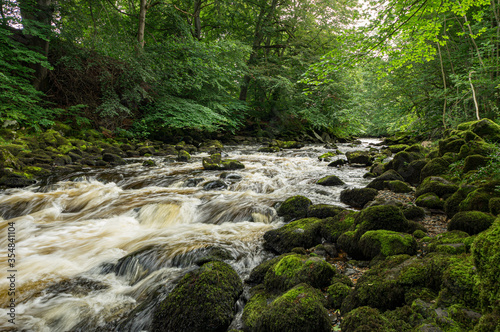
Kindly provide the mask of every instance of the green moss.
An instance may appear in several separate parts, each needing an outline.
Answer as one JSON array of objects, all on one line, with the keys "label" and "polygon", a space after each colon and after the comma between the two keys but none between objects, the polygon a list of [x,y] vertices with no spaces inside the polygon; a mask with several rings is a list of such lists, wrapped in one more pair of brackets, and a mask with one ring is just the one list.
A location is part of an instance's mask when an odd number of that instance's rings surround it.
[{"label": "green moss", "polygon": [[329,175],[331,176],[326,176],[318,180],[317,183],[318,185],[329,186],[335,186],[344,185],[345,183],[336,176],[334,175]]},{"label": "green moss", "polygon": [[280,150],[280,148],[276,146],[271,146],[267,147],[262,147],[258,149],[258,152],[262,152],[269,153],[279,152]]},{"label": "green moss", "polygon": [[479,188],[469,193],[463,201],[459,205],[459,211],[468,211],[475,210],[485,212],[489,212],[489,200],[495,195],[489,191],[482,188]]},{"label": "green moss", "polygon": [[397,180],[393,180],[395,181],[389,181],[388,184],[388,188],[392,191],[396,193],[408,193],[413,191],[412,187],[405,182]]},{"label": "green moss", "polygon": [[418,206],[427,208],[432,209],[443,209],[444,205],[444,201],[439,198],[435,193],[429,192],[428,192],[417,197],[415,204]]},{"label": "green moss", "polygon": [[281,253],[286,253],[296,247],[300,247],[309,248],[321,243],[321,220],[316,218],[307,218],[301,219],[289,223],[278,229],[269,231],[264,234],[264,239],[265,241],[264,246],[268,249]]},{"label": "green moss", "polygon": [[432,159],[422,168],[421,173],[421,181],[430,176],[434,176],[441,175],[447,173],[450,163],[449,161],[442,158],[436,158]]},{"label": "green moss", "polygon": [[479,278],[480,297],[483,310],[490,312],[492,309],[496,310],[500,310],[500,281],[500,218],[497,218],[492,226],[487,230],[479,234],[474,242],[472,250],[475,268],[476,266]]},{"label": "green moss", "polygon": [[353,151],[349,152],[346,152],[346,156],[349,163],[352,164],[360,164],[370,166],[374,163],[373,162],[372,157],[369,152],[365,151]]},{"label": "green moss", "polygon": [[451,220],[448,225],[448,230],[458,230],[463,231],[471,235],[477,234],[489,228],[492,224],[495,218],[488,214],[482,212],[476,211],[464,211],[456,214]]},{"label": "green moss", "polygon": [[265,275],[266,275],[267,271],[277,263],[284,257],[292,254],[288,253],[273,258],[263,262],[253,269],[250,274],[246,282],[250,284],[259,284],[263,283]]},{"label": "green moss", "polygon": [[276,297],[266,292],[264,288],[260,286],[258,286],[251,290],[253,294],[249,300],[246,304],[242,316],[242,320],[245,326],[253,330],[257,324],[263,314],[267,310],[268,304],[271,301]]},{"label": "green moss", "polygon": [[484,139],[495,142],[500,142],[500,125],[496,124],[496,123],[489,119],[482,119],[471,124],[470,129],[476,134]]},{"label": "green moss", "polygon": [[296,149],[304,147],[304,144],[300,143],[296,141],[281,141],[279,145],[280,148],[287,149]]},{"label": "green moss", "polygon": [[[465,232],[457,230],[454,230],[439,234],[432,238],[430,242],[427,247],[428,252],[436,251],[445,252],[453,254],[459,254],[470,250],[470,243],[466,245],[467,240],[466,239],[470,238],[469,234]],[[448,245],[456,245],[463,245],[461,246],[445,246]]]},{"label": "green moss", "polygon": [[293,254],[284,257],[267,271],[264,281],[264,284],[267,290],[275,292],[276,291],[283,291],[291,288],[301,283],[306,283],[316,288],[326,287],[330,282],[333,276],[337,273],[334,267],[322,259],[317,257],[312,257]]},{"label": "green moss", "polygon": [[481,139],[477,140],[471,141],[461,147],[459,154],[459,158],[464,159],[468,156],[473,155],[483,155],[485,156],[489,154],[493,151],[494,151],[494,145],[487,143]]},{"label": "green moss", "polygon": [[327,218],[322,221],[321,226],[321,236],[330,242],[335,243],[342,234],[347,231],[354,225],[355,219],[359,212],[349,210],[345,210],[338,213],[334,218]]},{"label": "green moss", "polygon": [[359,242],[359,246],[366,258],[371,259],[379,255],[381,255],[385,257],[402,254],[414,255],[417,251],[417,244],[415,240],[411,235],[385,230],[376,230],[364,233]]},{"label": "green moss", "polygon": [[418,239],[421,239],[425,237],[426,235],[427,234],[423,231],[421,230],[417,230],[413,232],[413,236]]},{"label": "green moss", "polygon": [[406,204],[401,207],[401,209],[405,217],[409,220],[419,220],[424,218],[425,216],[425,210],[420,207],[410,204]]},{"label": "green moss", "polygon": [[448,218],[452,218],[456,213],[460,211],[459,205],[467,196],[470,192],[474,190],[474,187],[468,186],[464,186],[459,188],[456,192],[446,199],[444,206],[444,210]]},{"label": "green moss", "polygon": [[305,284],[299,284],[271,302],[258,319],[253,331],[283,331],[298,332],[302,331],[307,332],[330,332],[332,327],[326,310],[323,305],[323,295],[318,291]]},{"label": "green moss", "polygon": [[360,307],[352,311],[345,316],[341,324],[341,328],[342,332],[359,332],[363,331],[384,332],[391,332],[396,330],[391,328],[388,319],[381,314],[378,310],[367,306],[363,306],[365,307]]},{"label": "green moss", "polygon": [[216,331],[227,330],[234,316],[234,306],[242,290],[242,283],[236,272],[227,264],[222,262],[212,261],[185,275],[171,293],[158,305],[153,318],[153,330],[158,331],[168,330],[181,331]]},{"label": "green moss", "polygon": [[398,207],[386,205],[382,205],[378,206],[373,206],[365,209],[357,216],[356,221],[357,230],[355,236],[358,240],[366,231],[383,229],[384,230],[389,230],[399,232],[405,232],[408,227],[408,221]]},{"label": "green moss", "polygon": [[321,162],[322,161],[330,162],[332,158],[336,156],[338,154],[334,152],[328,152],[318,156],[318,158]]},{"label": "green moss", "polygon": [[340,194],[340,200],[341,202],[356,208],[361,208],[367,203],[372,200],[377,196],[378,192],[376,189],[370,188],[355,188],[343,190]]},{"label": "green moss", "polygon": [[341,305],[343,301],[349,294],[351,290],[351,287],[343,283],[339,282],[335,282],[327,288],[327,294],[328,308],[340,309]]},{"label": "green moss", "polygon": [[494,197],[489,200],[489,210],[492,215],[496,216],[500,214],[500,197]]},{"label": "green moss", "polygon": [[470,155],[465,158],[464,164],[463,171],[462,171],[464,174],[472,170],[476,170],[481,167],[488,165],[486,164],[492,159],[481,155]]},{"label": "green moss", "polygon": [[479,290],[476,284],[476,270],[473,264],[471,256],[467,256],[460,260],[452,263],[451,263],[443,273],[443,288],[439,295],[437,305],[442,306],[449,306],[453,304],[460,304],[469,308],[477,308],[479,305]]},{"label": "green moss", "polygon": [[307,216],[307,212],[310,205],[312,205],[312,201],[306,197],[298,195],[290,197],[283,202],[280,206],[277,211],[278,215],[283,217],[286,222],[291,220],[303,218]]},{"label": "green moss", "polygon": [[307,214],[308,217],[313,217],[317,218],[322,219],[333,217],[334,217],[343,211],[345,211],[345,209],[337,206],[326,204],[318,204],[316,205],[311,205],[308,207]]},{"label": "green moss", "polygon": [[451,182],[439,177],[426,177],[423,182],[418,186],[415,196],[417,197],[426,193],[434,193],[440,197],[445,198],[449,197],[459,189],[459,187]]},{"label": "green moss", "polygon": [[75,148],[75,147],[71,145],[71,142],[70,144],[62,145],[57,148],[58,151],[63,154],[67,154],[72,150]]},{"label": "green moss", "polygon": [[392,145],[387,148],[393,153],[397,153],[401,151],[403,151],[409,148],[410,148],[410,146],[405,144],[400,144],[396,145]]}]

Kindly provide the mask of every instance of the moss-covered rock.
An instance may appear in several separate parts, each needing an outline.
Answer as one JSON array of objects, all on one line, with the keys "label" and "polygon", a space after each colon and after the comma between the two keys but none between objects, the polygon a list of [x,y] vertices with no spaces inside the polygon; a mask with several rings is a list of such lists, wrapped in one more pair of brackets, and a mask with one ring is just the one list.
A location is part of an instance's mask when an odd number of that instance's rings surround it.
[{"label": "moss-covered rock", "polygon": [[481,167],[486,166],[490,159],[490,158],[480,155],[470,155],[465,158],[464,166],[463,168],[463,172],[464,174],[472,170],[476,170]]},{"label": "moss-covered rock", "polygon": [[469,193],[475,189],[475,187],[469,186],[462,186],[454,193],[449,197],[446,200],[444,206],[444,211],[448,218],[452,218],[456,213],[460,211],[459,204],[466,198]]},{"label": "moss-covered rock", "polygon": [[382,189],[388,188],[388,183],[391,181],[404,181],[404,180],[396,171],[392,170],[388,170],[381,175],[377,177],[373,180],[367,185],[367,188],[371,188],[379,190],[384,190]]},{"label": "moss-covered rock", "polygon": [[331,323],[327,312],[323,305],[324,300],[322,294],[317,290],[305,284],[299,284],[274,300],[267,305],[262,297],[254,299],[255,295],[250,300],[244,310],[243,319],[248,328],[252,331],[272,332],[277,331],[304,332],[327,332],[331,331]]},{"label": "moss-covered rock", "polygon": [[67,139],[63,137],[60,133],[52,129],[49,130],[40,135],[40,140],[44,143],[49,146],[56,147],[63,145],[69,145],[70,143]]},{"label": "moss-covered rock", "polygon": [[432,238],[426,249],[429,252],[437,252],[453,254],[459,254],[464,253],[470,251],[470,246],[472,242],[470,237],[468,233],[458,230],[454,230],[439,234]]},{"label": "moss-covered rock", "polygon": [[269,231],[264,234],[264,247],[279,253],[285,253],[290,251],[296,247],[300,247],[309,248],[321,243],[321,220],[316,218],[308,218],[304,219],[300,219],[289,223],[278,229]]},{"label": "moss-covered rock", "polygon": [[355,188],[353,189],[349,189],[343,190],[340,194],[340,200],[341,202],[356,208],[362,208],[365,204],[374,199],[377,195],[378,191],[372,188]]},{"label": "moss-covered rock", "polygon": [[470,211],[475,210],[485,212],[489,212],[489,203],[490,199],[494,197],[494,193],[493,193],[488,190],[483,188],[479,188],[469,193],[464,200],[460,202],[459,207],[459,211]]},{"label": "moss-covered rock", "polygon": [[344,185],[345,183],[336,176],[334,175],[328,175],[330,176],[326,176],[318,180],[317,183],[318,185],[329,186],[335,186]]},{"label": "moss-covered rock", "polygon": [[390,181],[387,183],[388,189],[396,193],[408,193],[413,191],[413,189],[410,185],[405,182],[397,180],[393,180],[395,181]]},{"label": "moss-covered rock", "polygon": [[425,216],[425,211],[423,208],[410,204],[406,204],[401,207],[401,209],[406,219],[411,220],[420,220],[424,218]]},{"label": "moss-covered rock", "polygon": [[384,230],[376,230],[374,231],[368,231],[363,234],[359,242],[359,246],[364,256],[368,259],[372,259],[378,256],[385,257],[402,254],[415,255],[417,251],[417,242],[411,235],[407,234]]},{"label": "moss-covered rock", "polygon": [[280,150],[281,149],[277,146],[269,146],[267,147],[262,147],[258,149],[258,152],[271,153],[279,152]]},{"label": "moss-covered rock", "polygon": [[456,230],[463,231],[471,235],[477,234],[489,228],[492,224],[495,218],[488,214],[478,211],[466,211],[462,212],[457,212],[448,224],[448,231]]},{"label": "moss-covered rock", "polygon": [[460,159],[464,159],[468,156],[473,155],[481,155],[485,156],[491,153],[494,149],[494,145],[492,144],[486,143],[484,140],[481,139],[468,142],[468,144],[464,144],[461,148],[459,153],[458,156]]},{"label": "moss-covered rock", "polygon": [[492,215],[496,216],[500,214],[500,197],[494,197],[489,200],[489,210]]},{"label": "moss-covered rock", "polygon": [[387,318],[382,315],[377,309],[366,306],[360,307],[348,313],[344,318],[341,324],[341,330],[344,332],[388,332],[395,331],[391,326]]},{"label": "moss-covered rock", "polygon": [[434,176],[425,178],[423,182],[417,187],[416,193],[416,197],[417,197],[426,193],[434,193],[438,196],[442,198],[446,198],[450,196],[457,191],[459,187],[451,182],[444,179],[440,177],[435,177]]},{"label": "moss-covered rock", "polygon": [[288,255],[292,255],[292,253],[287,253],[264,261],[254,268],[251,272],[249,276],[245,281],[246,283],[254,285],[258,284],[262,284],[264,281],[265,276],[268,270],[278,262],[284,257]]},{"label": "moss-covered rock", "polygon": [[153,318],[152,331],[226,331],[235,315],[234,305],[242,291],[242,283],[237,273],[226,263],[213,261],[205,264],[196,270],[186,274],[168,296],[158,305]]},{"label": "moss-covered rock", "polygon": [[340,309],[341,305],[344,300],[349,294],[352,288],[344,283],[339,282],[335,282],[327,288],[327,307],[330,308],[336,309]]},{"label": "moss-covered rock", "polygon": [[106,154],[103,154],[102,159],[103,161],[116,165],[124,165],[127,163],[121,157],[115,154],[108,153],[104,153]]},{"label": "moss-covered rock", "polygon": [[404,216],[402,212],[398,207],[389,205],[380,205],[378,206],[374,206],[364,209],[356,218],[355,224],[356,226],[356,239],[360,239],[365,232],[373,230],[389,230],[397,232],[405,232],[408,228],[408,221]]},{"label": "moss-covered rock", "polygon": [[322,161],[330,162],[331,161],[333,157],[337,156],[339,154],[336,152],[328,152],[318,156],[318,158],[321,162]]},{"label": "moss-covered rock", "polygon": [[500,314],[498,313],[489,313],[482,316],[481,317],[478,323],[474,326],[473,331],[474,332],[490,332],[492,331],[496,332],[500,332]]},{"label": "moss-covered rock", "polygon": [[440,210],[444,208],[444,201],[439,198],[435,193],[430,192],[421,195],[417,197],[415,204],[418,206],[430,209],[440,209]]},{"label": "moss-covered rock", "polygon": [[296,141],[278,141],[278,146],[283,149],[298,149],[304,147],[304,144]]},{"label": "moss-covered rock", "polygon": [[337,272],[335,267],[318,257],[312,257],[294,254],[285,256],[270,268],[268,270],[264,279],[264,284],[267,290],[274,292],[279,291],[285,291],[301,283],[306,283],[315,288],[322,288],[328,286],[332,278]]},{"label": "moss-covered rock", "polygon": [[451,162],[442,158],[435,158],[431,160],[422,168],[420,180],[423,181],[428,177],[432,176],[436,176],[444,174],[448,172],[448,168]]},{"label": "moss-covered rock", "polygon": [[500,222],[500,218],[497,218],[491,227],[483,233],[479,234],[474,242],[472,250],[475,268],[476,266],[479,278],[480,297],[483,310],[491,311],[493,309],[498,313],[500,309]]},{"label": "moss-covered rock", "polygon": [[353,151],[351,152],[346,152],[346,156],[349,163],[352,164],[359,164],[369,166],[371,166],[373,163],[372,157],[368,151]]},{"label": "moss-covered rock", "polygon": [[20,170],[24,166],[23,163],[8,150],[3,148],[4,147],[0,147],[0,173],[2,168],[10,168],[16,170]]},{"label": "moss-covered rock", "polygon": [[439,141],[439,154],[442,156],[449,152],[454,153],[459,153],[460,150],[462,146],[466,143],[465,139],[459,138],[455,136],[452,136],[452,137],[442,140]]},{"label": "moss-covered rock", "polygon": [[237,160],[229,159],[222,160],[219,152],[208,157],[203,158],[202,163],[204,170],[233,170],[246,168],[243,164]]},{"label": "moss-covered rock", "polygon": [[334,205],[324,204],[317,204],[315,205],[310,205],[307,210],[307,217],[310,217],[322,219],[333,217],[337,215],[341,212],[345,210],[345,209]]},{"label": "moss-covered rock", "polygon": [[489,119],[483,119],[478,121],[473,122],[470,126],[471,131],[484,139],[495,142],[500,142],[500,125],[496,124],[496,123]]},{"label": "moss-covered rock", "polygon": [[285,222],[306,217],[307,215],[309,206],[312,205],[312,201],[306,197],[300,195],[296,195],[288,198],[280,205],[277,211],[278,215],[284,218]]},{"label": "moss-covered rock", "polygon": [[355,219],[359,212],[352,211],[348,210],[345,210],[340,212],[334,217],[324,219],[321,223],[321,235],[327,242],[335,243],[342,234],[346,232],[354,225]]},{"label": "moss-covered rock", "polygon": [[472,257],[469,255],[458,261],[452,262],[443,273],[443,288],[440,293],[437,304],[441,306],[450,306],[454,304],[459,304],[473,309],[479,306],[479,290],[476,284],[476,269],[473,264]]},{"label": "moss-covered rock", "polygon": [[390,145],[388,148],[391,152],[395,154],[401,151],[403,151],[410,147],[409,145],[403,144],[399,144],[395,145]]}]

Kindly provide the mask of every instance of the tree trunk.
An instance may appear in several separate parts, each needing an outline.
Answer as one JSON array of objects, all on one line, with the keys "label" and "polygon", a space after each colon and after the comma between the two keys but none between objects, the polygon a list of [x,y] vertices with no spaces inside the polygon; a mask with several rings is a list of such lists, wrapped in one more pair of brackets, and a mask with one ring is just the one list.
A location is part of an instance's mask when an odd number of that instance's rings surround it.
[{"label": "tree trunk", "polygon": [[194,2],[193,15],[193,19],[194,31],[193,35],[197,40],[201,40],[201,23],[200,14],[201,10],[202,0],[195,0]]},{"label": "tree trunk", "polygon": [[140,5],[139,20],[137,38],[139,44],[141,49],[144,48],[145,24],[146,20],[147,4],[147,0],[140,0]]}]

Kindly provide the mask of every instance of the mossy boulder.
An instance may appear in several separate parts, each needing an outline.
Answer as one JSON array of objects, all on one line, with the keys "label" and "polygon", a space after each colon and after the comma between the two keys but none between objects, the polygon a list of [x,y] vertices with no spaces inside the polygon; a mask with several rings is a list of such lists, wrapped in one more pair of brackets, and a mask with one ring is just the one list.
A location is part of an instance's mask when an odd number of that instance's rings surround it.
[{"label": "mossy boulder", "polygon": [[497,218],[491,227],[486,231],[479,234],[474,242],[472,250],[474,264],[477,269],[479,279],[480,297],[482,308],[488,311],[492,310],[498,313],[500,309],[500,222],[500,218]]},{"label": "mossy boulder", "polygon": [[378,192],[376,189],[370,188],[355,188],[343,190],[340,194],[340,201],[350,206],[357,208],[361,208],[367,203],[372,200],[377,196]]},{"label": "mossy boulder", "polygon": [[346,156],[349,163],[352,164],[359,164],[367,166],[371,166],[373,163],[372,157],[369,152],[365,151],[354,151],[350,152],[346,152]]},{"label": "mossy boulder", "polygon": [[408,221],[404,216],[402,212],[398,207],[389,205],[381,205],[377,206],[374,206],[364,209],[356,218],[355,224],[356,228],[356,239],[360,239],[365,232],[373,230],[389,230],[397,232],[403,232],[407,231],[409,225]]},{"label": "mossy boulder", "polygon": [[319,156],[318,157],[319,160],[322,161],[330,162],[332,159],[334,157],[338,155],[337,151],[333,152],[328,152],[323,154]]},{"label": "mossy boulder", "polygon": [[413,191],[413,189],[410,185],[405,182],[397,180],[393,180],[395,181],[390,181],[387,183],[387,187],[393,192],[398,193],[408,193]]},{"label": "mossy boulder", "polygon": [[269,231],[264,234],[264,248],[280,253],[285,253],[290,251],[296,247],[300,247],[309,248],[321,243],[321,219],[313,218],[306,218],[304,219],[300,219],[289,223],[278,229]]},{"label": "mossy boulder", "polygon": [[463,172],[464,174],[472,170],[476,170],[481,167],[486,166],[490,159],[490,158],[480,155],[470,155],[465,158],[464,166],[463,168]]},{"label": "mossy boulder", "polygon": [[284,221],[287,222],[289,221],[303,218],[307,216],[309,206],[312,205],[312,201],[306,197],[300,195],[296,195],[288,198],[280,205],[277,211],[278,215],[284,218]]},{"label": "mossy boulder", "polygon": [[420,180],[422,181],[426,178],[431,176],[435,176],[445,174],[448,172],[448,168],[451,162],[447,160],[439,157],[438,158],[430,159],[432,160],[428,161],[426,165],[422,168]]},{"label": "mossy boulder", "polygon": [[496,124],[496,123],[489,119],[483,119],[478,121],[473,122],[470,126],[471,131],[484,139],[495,142],[500,142],[500,125]]},{"label": "mossy boulder", "polygon": [[23,163],[8,150],[3,148],[4,147],[0,147],[0,172],[1,174],[1,169],[6,168],[10,168],[16,170],[20,170],[24,166]]},{"label": "mossy boulder", "polygon": [[463,231],[471,235],[477,234],[489,228],[492,224],[495,218],[488,214],[478,211],[466,211],[462,212],[455,214],[448,224],[448,231],[457,230]]},{"label": "mossy boulder", "polygon": [[444,207],[444,201],[438,197],[435,193],[430,192],[421,195],[417,197],[415,204],[418,206],[430,209],[437,209],[442,210]]},{"label": "mossy boulder", "polygon": [[157,307],[153,318],[152,331],[226,331],[235,315],[235,304],[243,289],[241,280],[236,272],[226,263],[214,261],[205,264],[193,271],[186,274],[167,297]]},{"label": "mossy boulder", "polygon": [[424,218],[425,216],[425,211],[423,208],[410,204],[406,204],[401,207],[401,209],[406,219],[411,220],[420,220]]},{"label": "mossy boulder", "polygon": [[4,175],[0,177],[0,188],[20,188],[32,185],[32,184],[36,183],[36,181],[32,179],[30,179],[28,174],[23,173],[19,174],[14,172],[4,172]]},{"label": "mossy boulder", "polygon": [[326,176],[318,180],[317,183],[318,185],[327,186],[335,186],[344,185],[345,183],[341,180],[340,180],[338,176],[334,175],[328,175],[330,176]]},{"label": "mossy boulder", "polygon": [[500,197],[494,197],[489,200],[489,210],[492,215],[496,216],[500,214]]},{"label": "mossy boulder", "polygon": [[452,218],[456,213],[460,211],[460,204],[467,196],[467,195],[475,189],[475,187],[471,186],[462,186],[454,193],[449,197],[446,200],[444,206],[444,211],[448,218]]},{"label": "mossy boulder", "polygon": [[334,217],[324,219],[321,223],[321,235],[327,242],[335,243],[342,234],[346,232],[354,225],[355,219],[359,212],[349,210],[345,210],[340,212]]},{"label": "mossy boulder", "polygon": [[492,144],[486,143],[484,140],[481,139],[468,142],[468,144],[464,144],[460,150],[458,156],[460,159],[464,159],[468,156],[473,155],[481,155],[485,156],[489,154],[493,151],[494,151],[494,145]]},{"label": "mossy boulder", "polygon": [[337,215],[341,212],[345,210],[345,209],[334,205],[324,204],[317,204],[315,205],[310,205],[307,210],[307,217],[312,217],[322,219],[333,217]]},{"label": "mossy boulder", "polygon": [[459,138],[455,136],[452,136],[452,137],[442,140],[439,141],[439,154],[442,156],[450,152],[455,153],[459,153],[460,150],[462,146],[466,143],[465,139]]},{"label": "mossy boulder", "polygon": [[489,212],[489,203],[490,199],[494,197],[495,194],[484,188],[479,188],[469,193],[464,200],[460,202],[459,207],[460,211],[470,211],[475,210],[485,212]]},{"label": "mossy boulder", "polygon": [[457,261],[452,262],[443,273],[443,285],[437,301],[437,305],[447,307],[458,304],[468,308],[475,309],[479,304],[479,290],[477,286],[477,271],[473,264],[472,257],[468,255]]},{"label": "mossy boulder", "polygon": [[246,305],[243,314],[243,321],[250,331],[269,332],[279,331],[302,332],[330,332],[332,328],[328,314],[323,304],[324,302],[323,295],[317,290],[306,284],[299,284],[282,295],[271,301],[260,293],[254,295]]},{"label": "mossy boulder", "polygon": [[114,165],[124,165],[127,163],[121,157],[115,154],[108,153],[104,153],[106,154],[103,154],[102,159],[104,161],[110,163]]},{"label": "mossy boulder", "polygon": [[295,141],[278,141],[278,146],[283,149],[299,149],[305,146],[303,145],[305,144]]},{"label": "mossy boulder", "polygon": [[269,146],[267,147],[262,147],[258,149],[258,152],[271,153],[279,152],[280,150],[281,149],[277,146]]},{"label": "mossy boulder", "polygon": [[246,168],[243,164],[237,160],[229,159],[222,160],[219,152],[208,157],[203,158],[202,163],[204,170],[233,170]]},{"label": "mossy boulder", "polygon": [[410,145],[402,144],[398,144],[396,145],[392,145],[388,146],[388,148],[391,152],[392,153],[397,154],[397,153],[405,150],[410,147],[408,146]]},{"label": "mossy boulder", "polygon": [[470,247],[472,243],[472,239],[468,233],[461,231],[457,230],[454,230],[436,235],[428,244],[426,248],[427,252],[435,252],[446,253],[455,255],[465,253],[470,251]]},{"label": "mossy boulder", "polygon": [[52,129],[50,129],[42,134],[41,136],[40,134],[40,140],[48,146],[57,147],[63,145],[69,145],[70,143],[67,139],[63,137],[60,133]]},{"label": "mossy boulder", "polygon": [[425,178],[423,182],[417,187],[416,193],[416,197],[417,197],[426,193],[434,193],[441,198],[446,198],[450,196],[457,191],[459,187],[451,182],[440,177],[435,177],[434,176]]},{"label": "mossy boulder", "polygon": [[344,332],[385,332],[396,331],[393,329],[391,329],[391,325],[388,319],[381,314],[377,309],[366,306],[362,306],[348,313],[344,318],[341,324],[341,330]]},{"label": "mossy boulder", "polygon": [[351,290],[351,287],[341,282],[335,282],[327,288],[327,308],[340,309],[341,305],[344,300],[349,294]]},{"label": "mossy boulder", "polygon": [[378,256],[385,257],[402,254],[415,255],[417,251],[417,242],[411,235],[402,233],[384,230],[376,230],[374,231],[368,231],[363,234],[359,242],[359,246],[364,256],[368,259],[372,259]]},{"label": "mossy boulder", "polygon": [[268,270],[272,267],[284,257],[288,255],[294,255],[291,253],[287,253],[264,261],[254,268],[251,272],[249,276],[244,282],[252,285],[261,284],[265,281],[264,280],[265,276]]},{"label": "mossy boulder", "polygon": [[367,185],[367,188],[371,188],[379,190],[382,190],[388,188],[388,182],[393,181],[404,181],[404,180],[396,171],[392,170],[388,170],[381,175],[377,177],[373,180]]},{"label": "mossy boulder", "polygon": [[268,270],[264,279],[264,284],[267,290],[274,292],[281,291],[285,291],[301,283],[306,283],[315,288],[322,288],[328,286],[332,278],[337,272],[335,267],[318,257],[312,257],[294,254],[285,256],[270,268]]}]

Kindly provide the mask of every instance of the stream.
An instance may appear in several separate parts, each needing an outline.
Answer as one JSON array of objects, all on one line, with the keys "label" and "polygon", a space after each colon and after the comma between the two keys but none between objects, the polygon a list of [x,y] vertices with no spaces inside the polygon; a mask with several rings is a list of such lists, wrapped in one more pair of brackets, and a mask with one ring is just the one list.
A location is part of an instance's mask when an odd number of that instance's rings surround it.
[{"label": "stream", "polygon": [[[0,274],[0,330],[48,332],[71,331],[148,331],[155,305],[164,298],[186,272],[194,269],[196,260],[211,253],[223,251],[230,259],[226,260],[244,280],[253,268],[272,255],[263,249],[263,233],[283,224],[276,212],[276,205],[290,196],[301,195],[308,197],[315,204],[332,204],[346,207],[339,200],[340,191],[347,188],[363,187],[371,180],[362,178],[367,169],[347,166],[341,168],[327,167],[327,162],[318,160],[318,156],[329,151],[321,145],[309,145],[300,149],[285,150],[271,154],[256,152],[260,146],[225,146],[223,158],[237,159],[245,165],[245,169],[227,172],[224,182],[219,181],[222,171],[205,171],[201,162],[206,153],[194,155],[190,162],[177,162],[174,158],[152,157],[157,166],[145,167],[140,158],[126,165],[109,168],[89,168],[79,172],[55,177],[32,187],[0,191],[0,245],[3,265]],[[7,259],[9,243],[15,243],[15,303],[15,326],[8,322],[11,280]],[[315,181],[327,175],[337,175],[347,185],[332,187],[318,186]],[[362,145],[337,144],[342,152],[366,149],[378,140],[362,139]],[[9,242],[8,229],[14,239]]]}]

